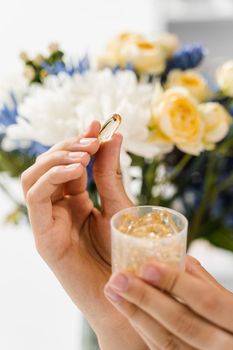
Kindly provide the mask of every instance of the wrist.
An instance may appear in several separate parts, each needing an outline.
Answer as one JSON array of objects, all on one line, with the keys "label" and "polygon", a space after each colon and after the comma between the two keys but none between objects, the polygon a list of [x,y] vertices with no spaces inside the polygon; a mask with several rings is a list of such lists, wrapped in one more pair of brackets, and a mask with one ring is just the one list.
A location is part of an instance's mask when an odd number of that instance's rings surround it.
[{"label": "wrist", "polygon": [[101,350],[117,350],[121,349],[134,350],[148,350],[148,348],[143,341],[136,331],[132,328],[132,326],[128,323],[127,327],[124,323],[124,327],[120,329],[115,328],[111,327],[111,329],[107,328],[96,334],[98,339],[99,345]]}]

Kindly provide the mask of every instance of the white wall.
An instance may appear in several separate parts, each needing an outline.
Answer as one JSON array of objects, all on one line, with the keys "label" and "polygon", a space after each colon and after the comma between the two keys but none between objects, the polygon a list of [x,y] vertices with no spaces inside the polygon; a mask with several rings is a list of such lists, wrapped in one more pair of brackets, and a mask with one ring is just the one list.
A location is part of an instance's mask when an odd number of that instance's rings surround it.
[{"label": "white wall", "polygon": [[17,63],[18,53],[23,49],[31,53],[43,51],[51,41],[58,41],[64,49],[73,54],[77,54],[77,52],[96,51],[110,37],[120,31],[129,30],[139,31],[149,34],[153,33],[159,29],[161,25],[161,18],[159,15],[159,0],[118,0],[114,1],[108,0],[42,0],[38,1],[32,0],[1,0],[0,13],[0,43],[1,47],[0,66],[0,72],[10,68]]}]

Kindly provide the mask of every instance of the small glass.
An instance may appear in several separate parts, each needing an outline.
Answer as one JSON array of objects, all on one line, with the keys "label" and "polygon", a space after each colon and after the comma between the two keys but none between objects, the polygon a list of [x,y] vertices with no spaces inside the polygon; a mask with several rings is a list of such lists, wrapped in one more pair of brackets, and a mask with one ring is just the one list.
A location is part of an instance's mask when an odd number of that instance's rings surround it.
[{"label": "small glass", "polygon": [[[156,260],[157,261],[175,266],[183,270],[185,265],[186,249],[188,222],[186,218],[181,214],[174,210],[162,207],[154,206],[137,206],[124,209],[114,215],[111,220],[111,231],[112,253],[112,268],[113,272],[124,270],[129,271],[138,275],[140,269],[142,265],[148,262]],[[123,233],[118,230],[119,225],[124,214],[132,214],[137,217],[141,217],[149,213],[165,211],[168,212],[179,230],[179,232],[170,236],[166,236],[159,238],[141,237],[137,237]]]}]

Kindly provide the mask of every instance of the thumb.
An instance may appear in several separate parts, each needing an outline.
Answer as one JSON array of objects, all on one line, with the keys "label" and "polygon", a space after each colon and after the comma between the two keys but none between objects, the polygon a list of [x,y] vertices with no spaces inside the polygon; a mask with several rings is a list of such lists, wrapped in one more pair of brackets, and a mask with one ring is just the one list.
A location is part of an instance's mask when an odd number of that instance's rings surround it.
[{"label": "thumb", "polygon": [[122,178],[120,172],[120,153],[122,141],[122,135],[116,133],[111,140],[107,142],[102,144],[97,154],[96,153],[93,169],[93,174],[97,189],[101,199],[102,209],[103,213],[107,216],[110,217],[118,211],[124,208],[129,207],[133,205],[126,193],[123,185]]}]

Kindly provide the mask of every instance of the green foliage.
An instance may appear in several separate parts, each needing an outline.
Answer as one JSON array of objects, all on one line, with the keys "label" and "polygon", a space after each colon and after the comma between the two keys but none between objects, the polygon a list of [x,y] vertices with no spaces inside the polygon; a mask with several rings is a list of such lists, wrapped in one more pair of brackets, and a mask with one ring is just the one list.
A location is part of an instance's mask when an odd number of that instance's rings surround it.
[{"label": "green foliage", "polygon": [[220,248],[222,248],[233,252],[233,230],[229,228],[222,226],[222,223],[220,223],[219,226],[216,227],[216,225],[212,225],[211,229],[209,229],[203,237],[204,238],[206,239],[214,245]]},{"label": "green foliage", "polygon": [[[27,72],[25,69],[25,74],[28,79],[30,84],[37,83],[43,84],[44,78],[49,74],[43,66],[45,64],[49,65],[50,66],[54,65],[57,62],[62,62],[64,57],[64,53],[58,48],[57,48],[53,50],[46,56],[39,55],[33,59],[26,58],[28,59],[24,60],[25,67],[31,69],[32,73],[33,74],[30,73],[28,78],[27,76]],[[30,76],[31,74],[32,76],[31,78]]]},{"label": "green foliage", "polygon": [[[225,249],[233,251],[233,230],[227,222],[226,217],[233,217],[233,167],[229,167],[229,171],[225,169],[225,162],[233,163],[233,129],[232,127],[227,137],[218,145],[217,149],[210,152],[205,152],[197,157],[182,154],[176,150],[171,154],[152,161],[147,160],[141,157],[131,155],[132,159],[132,165],[140,167],[142,171],[141,186],[140,193],[138,197],[138,204],[157,205],[173,208],[178,200],[183,209],[183,211],[189,221],[189,229],[188,244],[198,238],[203,238],[209,240],[212,244]],[[171,196],[166,196],[166,186],[173,185],[174,191]],[[162,165],[166,173],[161,177],[158,176],[158,170]],[[188,192],[197,197],[191,203],[187,199]],[[153,188],[159,189],[158,193],[155,195]],[[222,206],[218,204],[223,200]],[[172,157],[176,161],[171,162]]]},{"label": "green foliage", "polygon": [[19,177],[25,169],[32,165],[35,159],[29,157],[16,150],[11,152],[7,152],[0,149],[0,172],[5,172],[11,176],[12,177]]}]

